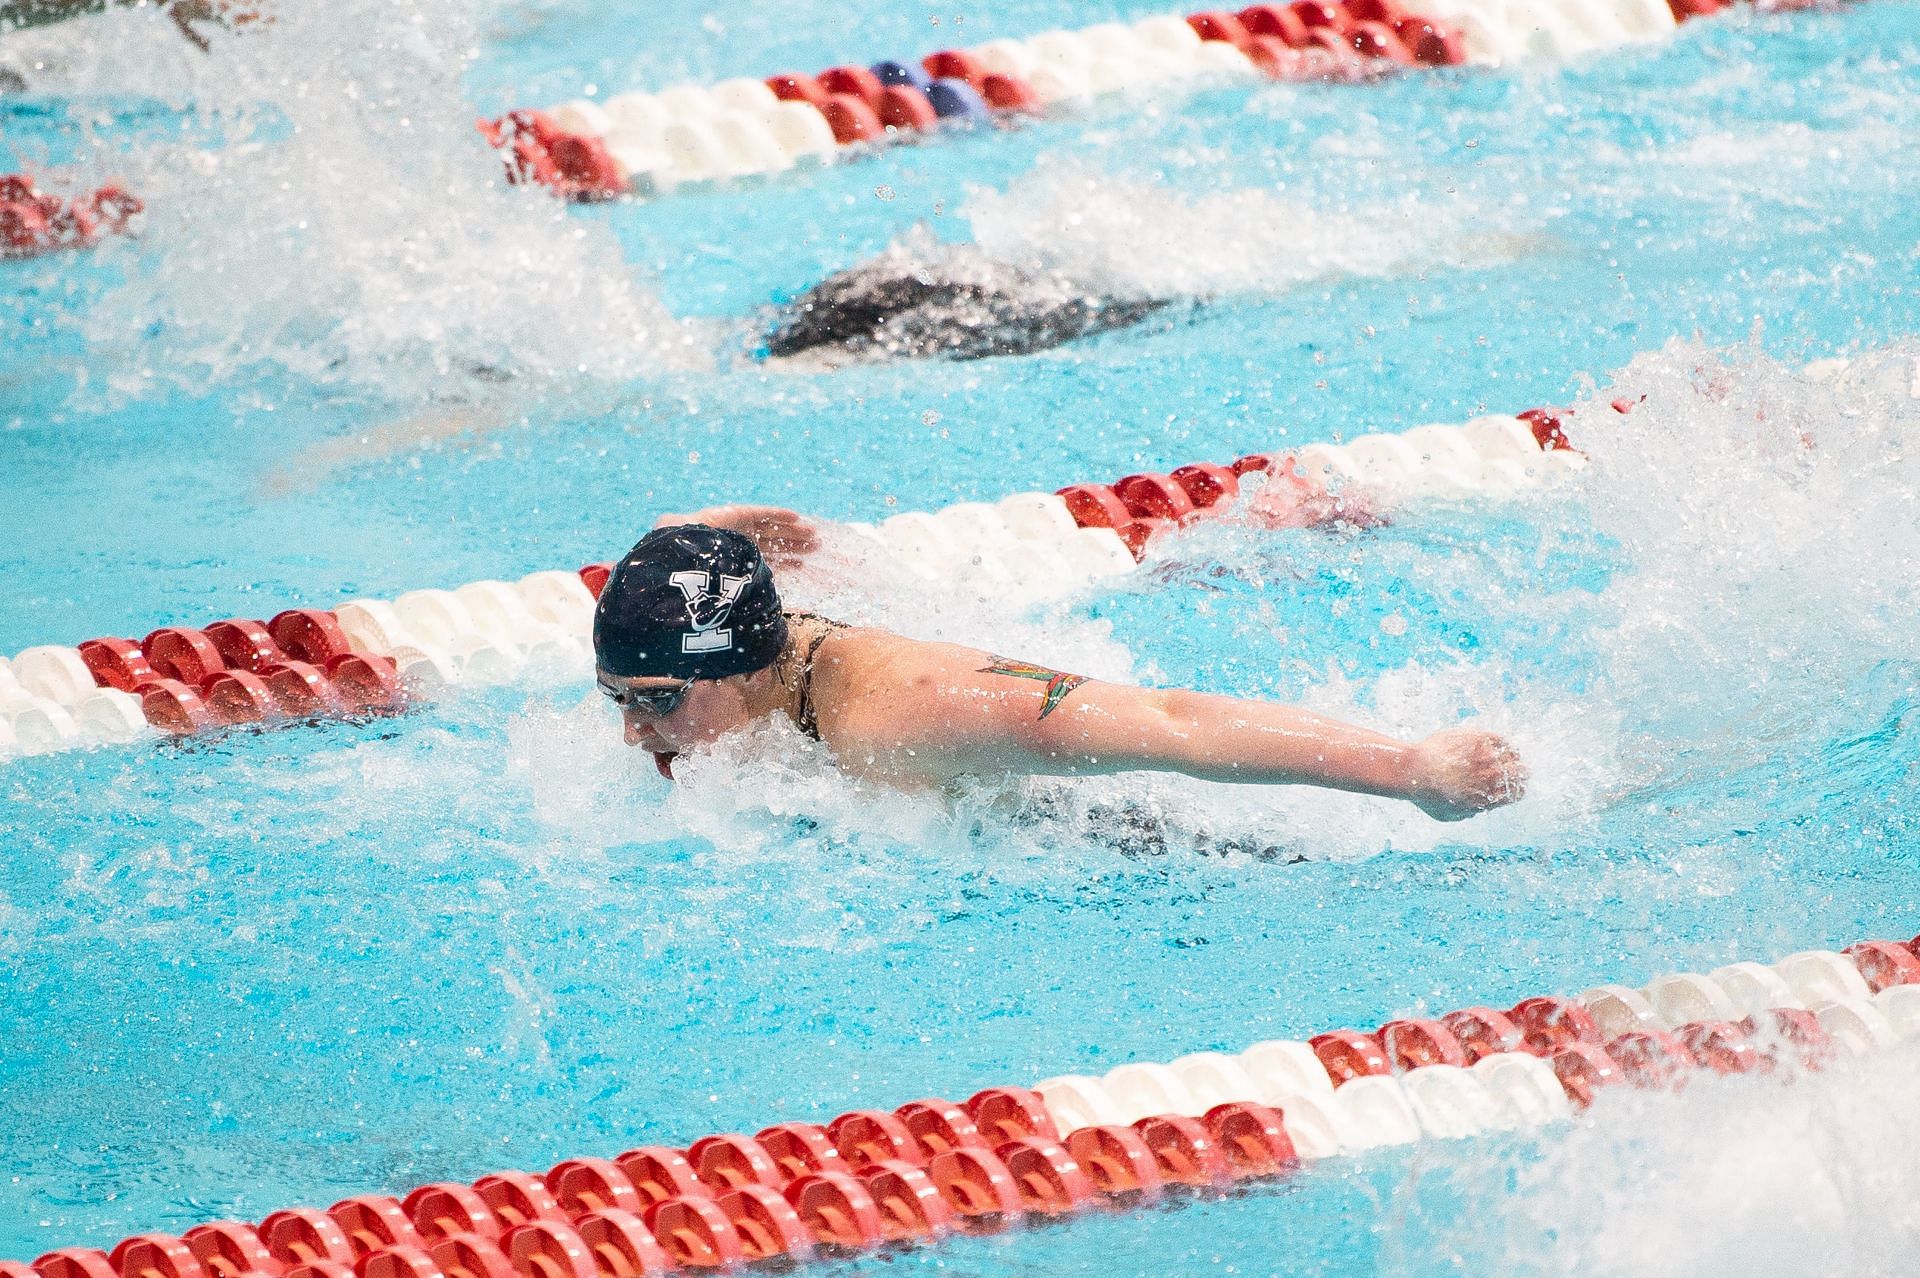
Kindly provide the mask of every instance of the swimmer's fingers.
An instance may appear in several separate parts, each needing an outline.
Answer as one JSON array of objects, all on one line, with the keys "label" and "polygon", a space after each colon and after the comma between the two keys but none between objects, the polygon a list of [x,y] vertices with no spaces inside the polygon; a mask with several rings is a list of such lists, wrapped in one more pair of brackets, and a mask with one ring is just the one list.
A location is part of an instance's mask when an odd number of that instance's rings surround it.
[{"label": "swimmer's fingers", "polygon": [[656,528],[686,523],[697,523],[737,532],[753,540],[774,568],[795,568],[819,547],[819,535],[816,523],[791,510],[769,506],[730,504],[706,508],[686,515],[663,516],[656,524]]}]

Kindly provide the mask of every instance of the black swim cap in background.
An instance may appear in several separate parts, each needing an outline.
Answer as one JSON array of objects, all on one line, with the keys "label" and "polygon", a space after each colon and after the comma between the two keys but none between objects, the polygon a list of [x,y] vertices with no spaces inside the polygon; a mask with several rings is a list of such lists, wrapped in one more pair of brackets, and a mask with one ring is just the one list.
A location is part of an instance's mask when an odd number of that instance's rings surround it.
[{"label": "black swim cap in background", "polygon": [[596,606],[593,635],[598,669],[614,676],[716,679],[763,669],[775,662],[787,639],[787,628],[771,573],[752,540],[735,532],[694,524],[656,529],[638,542],[612,570]]}]

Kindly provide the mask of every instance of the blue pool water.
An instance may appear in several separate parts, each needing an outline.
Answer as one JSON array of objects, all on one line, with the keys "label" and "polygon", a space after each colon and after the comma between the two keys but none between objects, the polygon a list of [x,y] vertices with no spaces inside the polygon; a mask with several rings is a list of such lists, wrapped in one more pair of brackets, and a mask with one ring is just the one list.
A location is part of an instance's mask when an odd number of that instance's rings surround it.
[{"label": "blue pool water", "polygon": [[[908,589],[819,588],[837,611],[1101,674],[1296,700],[1412,736],[1473,716],[1513,735],[1535,770],[1528,801],[1458,828],[1376,801],[1125,777],[1060,788],[1050,804],[889,799],[847,782],[778,732],[688,762],[671,790],[625,750],[587,688],[562,683],[465,693],[401,720],[0,762],[1,1257],[596,1152],[1270,1038],[1919,929],[1916,797],[1914,266],[1920,259],[1920,6],[1907,2],[1694,24],[1668,45],[1510,73],[1423,74],[1373,86],[1217,90],[918,147],[753,188],[575,210],[499,184],[470,122],[513,103],[876,57],[1151,10],[1110,4],[888,9],[812,1],[754,17],[665,6],[334,6],[196,59],[134,13],[0,43],[31,92],[0,99],[0,162],[80,183],[123,176],[152,209],[139,242],[0,267],[0,650],[610,558],[661,510],[753,498],[847,519],[1542,403],[1571,402],[1592,464],[1574,488],[1511,503],[1428,504],[1360,537],[1266,532],[1230,521],[1183,534],[1127,584],[1037,616]],[[1387,1152],[1235,1196],[846,1263],[849,1274],[935,1267],[968,1273],[1890,1272],[1916,1239],[1912,1057],[1792,1088],[1734,1082],[1604,1105],[1577,1132]],[[1116,288],[1208,299],[1144,326],[1029,358],[776,373],[745,358],[763,309],[919,224]],[[1832,355],[1856,360],[1836,382],[1801,371]]]}]

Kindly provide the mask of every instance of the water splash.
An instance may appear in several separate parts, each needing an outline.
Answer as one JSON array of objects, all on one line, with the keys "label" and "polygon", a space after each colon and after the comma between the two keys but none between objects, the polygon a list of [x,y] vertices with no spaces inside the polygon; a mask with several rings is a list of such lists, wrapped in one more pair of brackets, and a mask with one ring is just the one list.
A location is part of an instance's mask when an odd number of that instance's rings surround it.
[{"label": "water splash", "polygon": [[[555,383],[584,374],[617,381],[666,368],[703,366],[707,358],[626,265],[610,232],[538,190],[509,187],[474,128],[475,110],[463,100],[459,78],[473,55],[477,17],[464,5],[392,6],[372,0],[284,8],[265,29],[215,33],[210,55],[174,54],[158,90],[199,122],[209,143],[169,145],[126,158],[129,178],[149,204],[145,243],[124,282],[81,322],[115,393],[137,397],[155,385],[197,386],[282,369],[309,383],[366,391],[401,403],[485,396],[503,380]],[[143,26],[92,24],[87,38],[107,49],[153,37]],[[101,52],[69,75],[107,74],[115,61]]]}]

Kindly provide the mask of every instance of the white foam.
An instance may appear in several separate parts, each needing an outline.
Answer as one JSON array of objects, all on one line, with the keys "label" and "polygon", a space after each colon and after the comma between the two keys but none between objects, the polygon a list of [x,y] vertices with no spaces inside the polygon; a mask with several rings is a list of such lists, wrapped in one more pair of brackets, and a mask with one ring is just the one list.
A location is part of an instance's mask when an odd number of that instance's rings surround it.
[{"label": "white foam", "polygon": [[[460,84],[479,30],[472,7],[443,1],[398,7],[370,0],[274,8],[272,24],[240,33],[213,31],[213,54],[173,51],[159,63],[165,98],[223,140],[163,146],[116,162],[148,207],[145,251],[121,244],[128,279],[85,317],[95,359],[118,393],[139,396],[158,383],[199,387],[255,369],[283,369],[302,379],[372,390],[411,404],[459,387],[483,390],[490,380],[597,377],[621,380],[691,359],[680,327],[626,265],[611,232],[571,211],[544,189],[508,187],[498,157],[479,138]],[[104,21],[60,32],[93,53],[68,71],[76,92],[151,83],[157,72],[101,82],[125,46],[149,47],[152,23]]]}]

